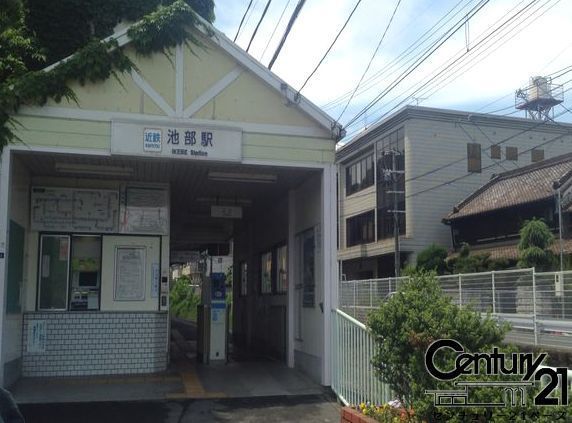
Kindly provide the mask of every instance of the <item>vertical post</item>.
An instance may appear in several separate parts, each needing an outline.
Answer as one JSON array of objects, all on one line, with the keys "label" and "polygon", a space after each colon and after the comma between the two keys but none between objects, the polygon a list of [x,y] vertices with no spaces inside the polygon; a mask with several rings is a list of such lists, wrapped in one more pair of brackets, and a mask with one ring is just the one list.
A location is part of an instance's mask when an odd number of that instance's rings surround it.
[{"label": "vertical post", "polygon": [[462,304],[462,274],[459,274],[458,277],[458,282],[459,300],[459,306],[463,305]]},{"label": "vertical post", "polygon": [[323,345],[322,385],[329,386],[331,382],[331,351],[330,347],[331,323],[331,310],[338,307],[339,296],[338,291],[336,234],[335,217],[337,201],[336,188],[336,166],[332,163],[324,167],[322,174],[322,226],[322,265],[323,269],[322,273],[323,295],[323,335],[324,333]]},{"label": "vertical post", "polygon": [[397,160],[396,160],[398,152],[395,150],[392,155],[392,171],[393,193],[393,209],[394,231],[394,247],[395,251],[394,256],[395,261],[394,264],[395,271],[394,272],[396,278],[400,276],[400,255],[399,232],[399,222],[398,197],[398,191],[397,193],[398,186],[397,181],[398,177],[397,168]]},{"label": "vertical post", "polygon": [[536,275],[535,268],[532,268],[532,284],[533,316],[534,341],[534,345],[538,345],[538,331],[537,314],[536,291]]},{"label": "vertical post", "polygon": [[369,293],[370,297],[370,308],[373,308],[373,280],[370,279],[369,281],[370,287]]},{"label": "vertical post", "polygon": [[355,279],[353,282],[353,299],[354,313],[353,317],[356,318],[357,314],[357,295],[356,297],[357,282]]},{"label": "vertical post", "polygon": [[3,334],[4,326],[7,279],[7,262],[9,251],[8,239],[9,217],[10,190],[11,162],[11,154],[10,149],[7,145],[0,154],[0,255],[0,349],[0,387],[4,387],[4,339]]},{"label": "vertical post", "polygon": [[287,308],[288,312],[287,337],[288,341],[287,346],[287,363],[288,367],[293,368],[295,363],[294,360],[294,331],[295,320],[294,316],[295,310],[295,286],[297,282],[298,274],[296,271],[298,265],[297,260],[297,252],[295,234],[295,191],[290,189],[289,194],[288,207],[288,267]]},{"label": "vertical post", "polygon": [[560,272],[563,272],[564,268],[563,261],[563,240],[562,217],[561,194],[561,188],[559,187],[557,191],[557,202],[559,225],[559,236],[560,258]]},{"label": "vertical post", "polygon": [[492,291],[492,304],[493,314],[496,313],[496,296],[495,277],[495,272],[494,269],[491,273]]}]

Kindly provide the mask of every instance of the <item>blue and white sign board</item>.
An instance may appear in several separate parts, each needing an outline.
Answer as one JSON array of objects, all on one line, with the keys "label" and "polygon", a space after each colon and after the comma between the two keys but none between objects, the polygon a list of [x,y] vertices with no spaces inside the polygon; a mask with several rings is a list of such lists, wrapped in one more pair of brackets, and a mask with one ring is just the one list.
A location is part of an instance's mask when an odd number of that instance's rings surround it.
[{"label": "blue and white sign board", "polygon": [[115,154],[195,160],[240,161],[242,157],[242,131],[238,129],[205,127],[177,122],[171,124],[163,123],[146,123],[123,121],[112,121],[111,153]]}]

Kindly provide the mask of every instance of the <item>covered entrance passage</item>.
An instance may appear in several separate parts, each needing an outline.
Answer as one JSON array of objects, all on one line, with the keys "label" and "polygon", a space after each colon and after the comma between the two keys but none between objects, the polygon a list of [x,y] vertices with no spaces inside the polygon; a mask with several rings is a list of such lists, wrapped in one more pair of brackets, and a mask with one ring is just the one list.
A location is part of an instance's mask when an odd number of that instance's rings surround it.
[{"label": "covered entrance passage", "polygon": [[[316,384],[329,385],[330,310],[337,302],[334,145],[341,129],[323,113],[216,31],[213,35],[197,34],[208,48],[191,53],[186,46],[176,46],[167,58],[159,54],[147,58],[131,54],[138,70],[100,83],[73,86],[79,103],[48,103],[45,107],[23,108],[18,117],[18,136],[23,143],[9,146],[2,151],[0,168],[0,285],[5,298],[0,309],[0,325],[2,329],[0,382],[6,387],[23,378],[74,377],[165,373],[175,355],[168,295],[173,284],[171,265],[188,251],[208,252],[210,256],[231,253],[232,275],[227,282],[233,305],[229,323],[231,364],[270,358],[281,369],[294,369]],[[213,389],[209,383],[226,376],[195,368],[206,390]],[[119,47],[131,51],[124,31],[118,37]],[[180,359],[190,358],[183,349]]]}]

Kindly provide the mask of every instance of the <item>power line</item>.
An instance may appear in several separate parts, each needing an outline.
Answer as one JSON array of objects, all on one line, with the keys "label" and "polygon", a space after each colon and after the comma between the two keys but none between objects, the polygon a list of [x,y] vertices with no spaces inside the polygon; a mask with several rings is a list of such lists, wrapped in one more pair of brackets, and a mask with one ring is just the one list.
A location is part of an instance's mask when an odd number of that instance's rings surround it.
[{"label": "power line", "polygon": [[269,63],[268,67],[269,71],[273,66],[279,55],[294,24],[297,19],[300,12],[305,4],[306,0],[299,0],[297,5],[293,12],[283,35],[281,40],[274,53],[272,58]]},{"label": "power line", "polygon": [[281,23],[287,9],[291,2],[291,0],[288,0],[272,32],[260,57],[261,62],[277,30]]},{"label": "power line", "polygon": [[339,122],[341,118],[347,109],[353,98],[359,88],[373,61],[378,52],[381,45],[392,23],[396,13],[400,5],[402,0],[398,0],[396,4],[392,14],[386,27],[377,45],[377,46],[368,63],[355,88],[340,114],[336,120]]},{"label": "power line", "polygon": [[241,29],[242,29],[243,24],[246,17],[251,8],[252,4],[254,0],[250,0],[250,1],[244,14],[243,15],[233,41],[234,42],[236,42],[237,39]]},{"label": "power line", "polygon": [[[485,50],[476,56],[471,58],[469,62],[457,69],[453,75],[447,76],[443,79],[439,77],[452,67],[456,65],[459,61],[463,61],[468,57],[467,52],[463,50],[461,55],[447,64],[437,73],[424,82],[407,97],[391,109],[376,120],[377,121],[386,116],[396,109],[414,95],[422,90],[431,84],[435,85],[429,90],[433,90],[430,94],[428,88],[419,95],[428,97],[444,87],[460,76],[458,73],[464,67],[478,59],[479,55],[481,55],[493,45],[488,45]],[[498,31],[502,29],[510,23],[512,25],[512,21],[519,17],[538,0],[533,0],[497,27],[478,42],[471,50],[471,54],[478,50],[494,36]],[[524,19],[527,20],[537,13],[552,0],[548,0],[536,10],[534,11]],[[502,34],[501,40],[519,27],[524,21],[511,28],[508,33]],[[491,52],[484,57],[479,59],[478,61],[484,60]],[[497,110],[500,111],[508,109],[509,107]],[[445,84],[442,83],[450,79],[450,81]],[[545,14],[549,9],[542,13]],[[493,23],[489,28],[493,27]],[[494,51],[500,47],[499,45]],[[451,80],[452,76],[456,76]],[[553,4],[550,8],[554,7]],[[511,39],[516,35],[514,34]]]},{"label": "power line", "polygon": [[[407,59],[416,49],[424,44],[435,34],[463,10],[461,9],[444,22],[438,28],[437,25],[453,12],[465,0],[461,0],[452,8],[431,27],[427,30],[393,60],[379,70],[369,78],[365,80],[364,88],[358,92],[358,96],[375,87],[375,81],[380,77],[388,78],[388,71],[404,59]],[[328,109],[338,105],[345,100],[351,95],[352,91],[351,90],[322,106],[323,108]],[[408,60],[405,64],[412,62]],[[390,74],[396,73],[395,71],[389,73]],[[473,0],[469,0],[470,4]]]},{"label": "power line", "polygon": [[258,22],[252,35],[246,50],[248,52],[254,39],[261,24],[265,17],[272,0],[268,0],[261,16]]},{"label": "power line", "polygon": [[316,66],[307,78],[298,91],[298,95],[300,93],[321,65],[329,53],[346,27],[350,20],[353,15],[362,1],[363,0],[358,0],[355,5],[342,27],[338,32],[336,36],[325,53]]},{"label": "power line", "polygon": [[368,111],[402,81],[416,69],[460,29],[464,24],[467,21],[479,12],[490,0],[483,0],[475,6],[467,16],[459,21],[438,40],[431,46],[429,51],[422,58],[418,60],[401,74],[393,83],[375,98],[355,116],[349,121],[348,125],[350,125],[362,116],[366,112]]}]

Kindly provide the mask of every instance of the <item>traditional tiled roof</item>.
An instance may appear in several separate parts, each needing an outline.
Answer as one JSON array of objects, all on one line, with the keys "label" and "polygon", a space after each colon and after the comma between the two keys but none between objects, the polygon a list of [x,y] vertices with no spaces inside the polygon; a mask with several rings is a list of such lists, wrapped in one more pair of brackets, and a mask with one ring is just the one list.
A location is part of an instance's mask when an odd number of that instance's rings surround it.
[{"label": "traditional tiled roof", "polygon": [[[470,250],[470,255],[489,254],[491,259],[497,259],[518,260],[518,241],[511,243],[495,243],[479,246],[473,246]],[[563,239],[562,247],[564,254],[572,254],[572,239]],[[556,239],[549,248],[553,253],[558,255],[560,252],[560,243],[558,239]],[[452,257],[457,257],[460,253],[457,251],[449,255]]]},{"label": "traditional tiled roof", "polygon": [[444,219],[446,222],[469,216],[472,216],[497,210],[553,198],[555,193],[554,184],[561,185],[572,177],[572,153],[569,153],[503,173],[496,176],[456,206],[453,211]]}]

